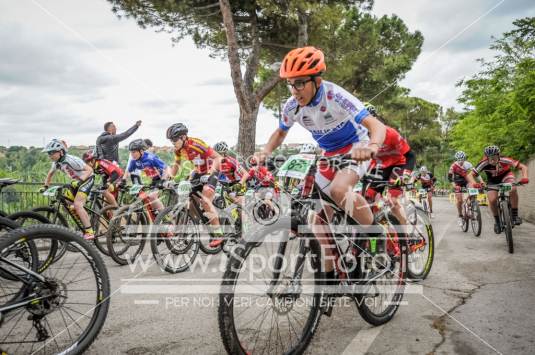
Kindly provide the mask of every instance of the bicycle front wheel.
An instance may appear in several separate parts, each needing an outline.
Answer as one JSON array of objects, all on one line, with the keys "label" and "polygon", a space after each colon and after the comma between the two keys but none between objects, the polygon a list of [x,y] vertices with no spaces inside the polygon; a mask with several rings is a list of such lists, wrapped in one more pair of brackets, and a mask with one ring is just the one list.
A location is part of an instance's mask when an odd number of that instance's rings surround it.
[{"label": "bicycle front wheel", "polygon": [[500,203],[500,207],[502,215],[502,226],[504,227],[505,231],[506,239],[509,253],[514,253],[513,239],[512,232],[512,221],[511,219],[509,206],[507,201],[501,201]]},{"label": "bicycle front wheel", "polygon": [[474,236],[478,237],[481,235],[482,225],[481,211],[480,208],[478,201],[474,199],[472,202],[471,225]]},{"label": "bicycle front wheel", "polygon": [[171,273],[177,273],[185,271],[192,265],[199,251],[199,228],[185,209],[181,209],[177,211],[172,207],[168,207],[159,213],[154,223],[151,235],[151,250],[156,261],[162,270]]},{"label": "bicycle front wheel", "polygon": [[[4,319],[0,326],[0,347],[8,354],[22,353],[27,354],[80,354],[95,340],[105,321],[109,306],[110,287],[108,273],[98,252],[77,234],[61,226],[47,224],[27,227],[16,230],[0,240],[0,255],[7,255],[25,245],[50,244],[54,241],[64,243],[77,250],[77,252],[67,252],[60,261],[51,265],[41,273],[39,278],[29,272],[26,261],[21,259],[19,273],[25,272],[23,279],[32,281],[23,284],[19,278],[16,281],[1,279],[2,285],[0,289],[0,309],[8,304],[24,304],[2,314]],[[8,289],[22,289],[15,299],[7,302],[4,294]],[[3,263],[0,258],[0,270]]]},{"label": "bicycle front wheel", "polygon": [[461,227],[463,232],[467,232],[469,228],[470,218],[471,220],[470,215],[471,211],[469,211],[469,208],[465,201],[462,206],[463,215],[462,218],[462,225]]},{"label": "bicycle front wheel", "polygon": [[116,263],[120,265],[126,265],[134,261],[143,251],[146,240],[147,230],[149,222],[142,208],[131,209],[129,205],[119,208],[109,223],[109,227],[106,236],[106,240],[109,254]]},{"label": "bicycle front wheel", "polygon": [[408,223],[410,228],[408,238],[408,261],[407,273],[410,280],[415,281],[424,280],[428,275],[432,267],[434,256],[434,231],[430,220],[427,214],[419,208],[414,206],[414,210],[408,213]]},{"label": "bicycle front wheel", "polygon": [[[308,235],[299,235],[290,239],[289,230],[289,219],[285,218],[270,226],[264,228],[255,234],[255,239],[262,242],[240,242],[230,253],[221,287],[218,314],[220,332],[224,346],[229,354],[270,353],[300,354],[305,351],[318,325],[321,314],[322,280],[323,275],[320,265],[320,246],[316,239]],[[258,261],[266,267],[258,268]]]},{"label": "bicycle front wheel", "polygon": [[359,285],[361,289],[354,296],[359,313],[365,321],[374,326],[385,324],[393,318],[398,309],[403,298],[406,280],[407,260],[406,235],[399,232],[399,222],[392,214],[376,216],[379,225],[384,228],[385,248],[383,253],[384,257],[375,259],[381,255],[370,255],[366,249],[361,248],[359,259],[366,264],[359,266]]}]

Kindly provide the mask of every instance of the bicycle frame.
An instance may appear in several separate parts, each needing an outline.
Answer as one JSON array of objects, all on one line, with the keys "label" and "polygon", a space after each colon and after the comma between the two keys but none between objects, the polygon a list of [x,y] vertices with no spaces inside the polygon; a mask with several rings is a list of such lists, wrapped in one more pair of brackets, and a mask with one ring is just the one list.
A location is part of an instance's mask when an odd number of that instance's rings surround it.
[{"label": "bicycle frame", "polygon": [[[314,178],[317,168],[317,160],[310,168],[305,178],[305,185],[302,190],[300,197],[296,198],[292,201],[292,210],[298,210],[298,214],[299,224],[313,224],[313,214],[311,210],[316,201],[320,201],[321,205],[321,209],[317,214],[329,230],[321,234],[327,234],[327,240],[333,253],[334,260],[333,261],[340,280],[347,280],[350,278],[348,274],[338,266],[342,266],[346,270],[351,270],[352,268],[348,266],[343,256],[350,252],[355,256],[355,253],[360,254],[363,252],[367,253],[362,243],[370,240],[370,244],[374,244],[371,238],[356,238],[357,243],[354,238],[355,232],[345,233],[338,233],[332,230],[333,221],[337,219],[345,220],[346,225],[360,226],[360,224],[356,221],[334,202],[317,184]],[[348,244],[345,252],[339,239],[343,239],[343,242]],[[325,205],[332,209],[332,213],[326,213]],[[281,245],[279,250],[279,252],[284,251],[285,245]],[[367,279],[364,283],[369,283],[373,279]],[[300,248],[307,247],[303,244]],[[356,258],[358,264],[359,259]]]},{"label": "bicycle frame", "polygon": [[[8,274],[10,277],[15,278],[24,283],[25,287],[31,287],[36,281],[41,282],[45,282],[46,280],[43,276],[33,271],[22,266],[12,262],[4,257],[0,257],[0,263],[4,263],[9,265],[23,272],[32,278],[27,279],[11,271],[0,265],[0,270],[3,273]],[[35,294],[31,294],[22,299],[17,299],[13,301],[8,303],[0,308],[0,316],[8,312],[25,306],[37,300],[44,299],[47,297],[35,297]]]}]

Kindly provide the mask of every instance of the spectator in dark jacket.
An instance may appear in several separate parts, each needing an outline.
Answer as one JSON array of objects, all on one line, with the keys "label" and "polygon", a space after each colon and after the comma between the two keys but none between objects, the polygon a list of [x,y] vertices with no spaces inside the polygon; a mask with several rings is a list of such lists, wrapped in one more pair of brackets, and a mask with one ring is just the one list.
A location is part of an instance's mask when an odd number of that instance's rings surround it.
[{"label": "spectator in dark jacket", "polygon": [[110,161],[119,163],[119,155],[118,151],[119,147],[119,142],[123,141],[129,137],[138,129],[141,124],[141,121],[137,121],[136,124],[123,133],[116,134],[117,129],[113,122],[106,122],[104,125],[104,132],[97,139],[96,143],[96,147],[97,157],[100,159],[106,159]]}]

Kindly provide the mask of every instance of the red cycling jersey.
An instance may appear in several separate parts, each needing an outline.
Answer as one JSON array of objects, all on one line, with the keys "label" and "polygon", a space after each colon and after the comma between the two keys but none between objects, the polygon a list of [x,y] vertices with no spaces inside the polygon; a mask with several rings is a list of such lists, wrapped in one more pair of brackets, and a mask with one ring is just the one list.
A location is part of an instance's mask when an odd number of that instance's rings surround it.
[{"label": "red cycling jersey", "polygon": [[431,172],[429,172],[425,174],[419,173],[416,174],[415,181],[419,180],[423,188],[433,188],[436,181],[437,180]]},{"label": "red cycling jersey", "polygon": [[223,158],[221,162],[220,173],[219,179],[226,182],[233,183],[239,181],[242,177],[240,171],[240,167],[238,162],[235,158],[227,156]]},{"label": "red cycling jersey", "polygon": [[211,165],[211,160],[216,157],[215,151],[208,145],[200,139],[196,138],[188,138],[183,147],[179,150],[175,150],[175,162],[179,164],[183,161],[186,160],[192,161],[195,166],[195,170],[200,174],[206,174]]},{"label": "red cycling jersey", "polygon": [[458,162],[454,162],[450,167],[448,173],[448,177],[456,184],[465,185],[467,181],[466,182],[466,177],[470,172],[474,170],[472,165],[469,161],[465,161],[461,164]]},{"label": "red cycling jersey", "polygon": [[517,168],[519,164],[519,161],[508,157],[500,157],[498,163],[499,164],[494,165],[490,164],[488,158],[486,157],[481,160],[475,168],[475,172],[478,174],[482,172],[486,173],[488,178],[496,178],[503,177],[511,172],[512,168]]},{"label": "red cycling jersey", "polygon": [[379,148],[377,153],[371,163],[370,169],[372,169],[379,165],[381,168],[385,168],[393,166],[403,166],[406,162],[405,154],[411,150],[411,149],[407,141],[392,127],[386,126],[386,133],[384,142]]},{"label": "red cycling jersey", "polygon": [[124,172],[117,164],[105,159],[97,159],[95,165],[95,172],[98,174],[103,175],[110,179],[110,182],[113,182],[123,176]]},{"label": "red cycling jersey", "polygon": [[249,179],[255,179],[260,186],[265,187],[269,187],[274,185],[274,178],[271,172],[264,166],[257,166],[259,167],[254,167],[249,170]]}]

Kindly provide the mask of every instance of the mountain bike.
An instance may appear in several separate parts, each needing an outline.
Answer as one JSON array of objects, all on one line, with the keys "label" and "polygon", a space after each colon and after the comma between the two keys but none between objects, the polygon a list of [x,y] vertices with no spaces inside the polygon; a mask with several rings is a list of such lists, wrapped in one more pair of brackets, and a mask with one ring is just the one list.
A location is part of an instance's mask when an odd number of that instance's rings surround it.
[{"label": "mountain bike", "polygon": [[[57,354],[80,354],[94,342],[106,319],[109,306],[110,287],[108,274],[100,255],[81,237],[64,227],[49,224],[35,225],[15,230],[0,239],[0,329],[0,354]],[[58,263],[51,265],[42,272],[38,272],[38,244],[56,244],[60,242],[76,249],[76,253],[67,253]]]},{"label": "mountain bike", "polygon": [[463,200],[462,209],[462,223],[461,228],[463,232],[467,232],[470,224],[474,236],[479,237],[481,233],[482,227],[482,223],[481,212],[479,204],[477,197],[479,194],[479,189],[473,188],[463,188],[460,193],[467,193],[467,197]]},{"label": "mountain bike", "polygon": [[[285,173],[296,172],[304,176],[304,186],[292,196],[291,216],[281,218],[275,223],[248,234],[247,238],[234,248],[228,260],[221,287],[218,312],[220,334],[227,353],[244,354],[258,352],[275,353],[301,353],[305,351],[319,325],[321,314],[331,315],[335,297],[347,296],[355,301],[359,313],[364,320],[373,325],[379,325],[388,322],[395,315],[403,296],[405,282],[406,252],[405,238],[398,235],[397,220],[391,215],[385,215],[380,211],[373,228],[376,233],[366,234],[361,231],[361,226],[336,205],[318,186],[314,179],[318,161],[340,167],[350,162],[347,156],[338,156],[293,163],[281,170]],[[326,280],[322,259],[322,252],[318,240],[309,228],[316,214],[322,219],[334,257],[335,278]]]},{"label": "mountain bike", "polygon": [[380,187],[385,186],[385,191],[381,194],[377,194],[380,200],[377,200],[377,195],[373,201],[368,200],[372,207],[374,214],[383,208],[385,214],[389,214],[392,207],[392,203],[388,197],[388,189],[393,188],[401,188],[404,194],[399,198],[399,202],[403,208],[407,222],[406,229],[408,258],[407,269],[407,277],[412,281],[420,281],[425,279],[431,270],[434,258],[434,235],[431,221],[428,215],[423,208],[418,206],[410,199],[405,197],[407,192],[412,190],[412,184],[404,184],[398,185],[389,181],[381,181],[370,175],[367,175],[362,179],[363,183],[362,195],[367,196],[366,191],[371,187]]},{"label": "mountain bike", "polygon": [[[46,216],[52,224],[57,224],[68,228],[72,227],[84,234],[85,228],[73,206],[74,197],[72,187],[67,185],[53,186],[44,191],[43,195],[50,198],[50,202],[49,206],[45,206],[33,208],[31,211],[40,213]],[[116,207],[110,206],[102,207],[97,197],[102,194],[103,190],[96,188],[91,190],[88,200],[84,207],[89,216],[90,223],[95,233],[95,237],[93,242],[99,251],[108,256],[109,254],[105,244],[105,235],[107,231],[109,222],[108,219],[107,211],[114,211]],[[61,246],[60,250],[56,255],[56,259],[62,258],[63,252],[67,246]]]},{"label": "mountain bike", "polygon": [[485,190],[490,191],[498,191],[498,196],[497,203],[498,213],[500,220],[501,232],[505,232],[508,249],[509,253],[514,253],[513,237],[512,230],[514,227],[512,220],[512,209],[509,194],[513,186],[520,186],[520,183],[499,183],[501,184],[489,185],[486,186]]},{"label": "mountain bike", "polygon": [[418,196],[417,194],[419,204],[422,206],[422,210],[429,216],[430,216],[430,211],[428,203],[428,195],[429,191],[425,188],[420,188],[418,191]]},{"label": "mountain bike", "polygon": [[171,188],[165,188],[159,184],[157,185],[133,185],[128,189],[128,194],[136,198],[133,202],[118,209],[110,221],[108,230],[106,234],[106,241],[109,253],[113,260],[120,265],[126,265],[130,262],[134,261],[142,252],[146,242],[146,238],[150,233],[150,226],[154,223],[159,212],[154,209],[151,202],[151,196],[154,192],[161,191],[170,193],[167,203],[171,205],[176,204],[176,192]]}]

